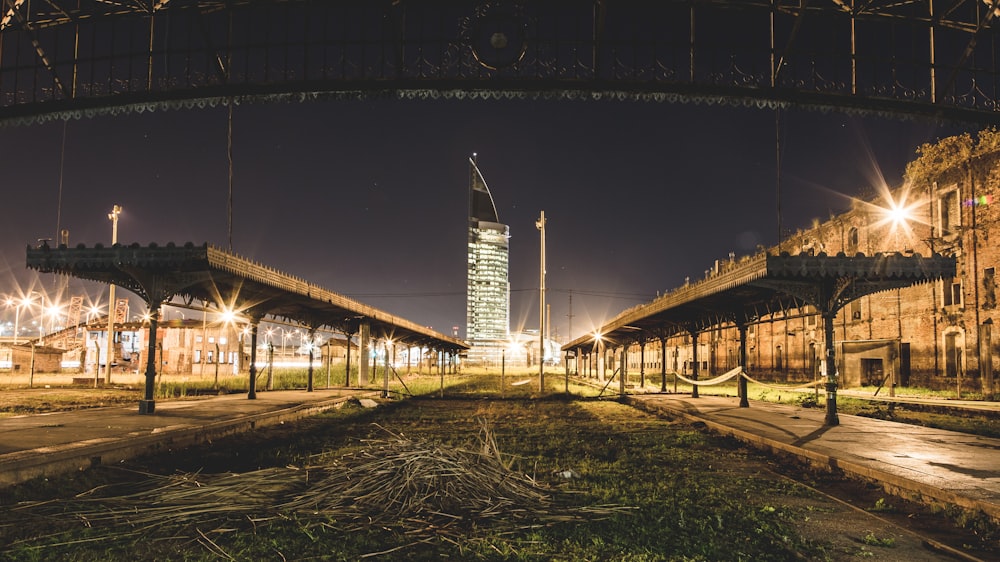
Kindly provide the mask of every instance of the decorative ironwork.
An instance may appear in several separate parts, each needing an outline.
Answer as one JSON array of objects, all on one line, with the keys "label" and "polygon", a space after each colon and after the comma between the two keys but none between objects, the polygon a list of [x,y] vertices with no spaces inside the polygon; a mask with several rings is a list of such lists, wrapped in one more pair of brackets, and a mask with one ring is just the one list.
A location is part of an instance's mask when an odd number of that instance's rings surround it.
[{"label": "decorative ironwork", "polygon": [[0,18],[0,122],[13,123],[234,103],[390,96],[407,98],[488,99],[646,100],[661,102],[721,103],[760,108],[798,106],[892,115],[907,114],[1000,124],[996,0],[868,0],[864,2],[779,0],[497,0],[472,3],[460,0],[340,0],[134,0],[126,3],[101,0],[5,0]]}]

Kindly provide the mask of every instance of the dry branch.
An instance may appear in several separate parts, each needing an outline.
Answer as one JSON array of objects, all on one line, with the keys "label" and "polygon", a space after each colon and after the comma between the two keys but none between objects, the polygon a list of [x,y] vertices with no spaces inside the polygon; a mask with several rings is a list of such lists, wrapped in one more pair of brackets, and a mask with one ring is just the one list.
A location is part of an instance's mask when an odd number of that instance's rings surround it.
[{"label": "dry branch", "polygon": [[346,531],[383,528],[399,532],[416,544],[437,538],[457,542],[475,538],[477,529],[505,522],[514,529],[610,515],[628,510],[620,506],[572,507],[554,500],[553,492],[526,475],[514,472],[503,459],[488,423],[480,420],[479,444],[473,448],[453,447],[403,436],[382,428],[388,437],[366,441],[366,447],[326,463],[307,467],[270,468],[246,473],[154,475],[114,496],[105,495],[109,488],[96,489],[63,502],[44,502],[19,506],[25,513],[43,517],[75,518],[87,526],[108,530],[107,538],[120,533],[123,525],[168,539],[194,539],[221,558],[229,555],[207,536],[236,531],[256,532],[274,520],[293,519],[302,525],[335,528]]}]

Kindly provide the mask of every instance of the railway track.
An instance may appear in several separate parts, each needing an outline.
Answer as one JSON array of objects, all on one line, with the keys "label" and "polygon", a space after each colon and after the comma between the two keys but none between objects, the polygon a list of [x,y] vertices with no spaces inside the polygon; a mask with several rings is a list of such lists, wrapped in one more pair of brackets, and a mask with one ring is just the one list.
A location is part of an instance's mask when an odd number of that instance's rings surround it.
[{"label": "railway track", "polygon": [[790,463],[775,463],[767,472],[772,476],[806,489],[813,494],[848,511],[856,520],[852,522],[852,528],[864,527],[866,520],[872,527],[891,528],[899,535],[905,536],[923,546],[927,551],[943,559],[971,562],[986,562],[997,559],[997,553],[981,552],[962,547],[980,542],[979,538],[971,531],[959,528],[942,513],[936,513],[924,506],[899,498],[890,499],[891,507],[881,511],[873,511],[869,506],[886,505],[884,492],[860,482],[843,477],[830,476],[824,477]]}]

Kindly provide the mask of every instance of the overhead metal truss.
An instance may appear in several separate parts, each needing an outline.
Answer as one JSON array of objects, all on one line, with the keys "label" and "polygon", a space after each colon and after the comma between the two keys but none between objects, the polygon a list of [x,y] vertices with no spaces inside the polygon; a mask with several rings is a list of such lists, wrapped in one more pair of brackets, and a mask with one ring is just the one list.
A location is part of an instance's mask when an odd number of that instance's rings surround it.
[{"label": "overhead metal truss", "polygon": [[675,102],[725,103],[769,108],[795,106],[941,118],[992,124],[1000,123],[997,24],[1000,0],[497,0],[476,2],[441,0],[2,0],[0,19],[0,121],[21,122],[211,104],[341,97],[632,99]]}]

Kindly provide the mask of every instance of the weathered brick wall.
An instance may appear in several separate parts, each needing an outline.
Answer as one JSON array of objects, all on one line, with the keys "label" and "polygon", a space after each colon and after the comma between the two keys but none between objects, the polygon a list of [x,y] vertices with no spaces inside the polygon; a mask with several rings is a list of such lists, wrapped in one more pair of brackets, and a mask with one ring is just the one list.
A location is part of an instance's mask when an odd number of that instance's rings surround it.
[{"label": "weathered brick wall", "polygon": [[[874,254],[890,252],[955,255],[959,272],[955,280],[922,284],[863,297],[842,308],[835,321],[834,341],[897,340],[902,357],[896,361],[900,383],[933,388],[954,388],[960,384],[963,390],[990,390],[991,373],[1000,372],[1000,329],[992,329],[1000,319],[996,273],[1000,264],[1000,157],[997,152],[976,158],[938,174],[936,181],[894,190],[890,198],[913,205],[913,216],[902,227],[884,219],[889,195],[859,200],[848,211],[788,236],[778,248],[770,248],[768,252],[847,254]],[[766,318],[748,330],[747,365],[752,375],[778,381],[812,381],[825,354],[821,321],[809,307]],[[698,350],[704,376],[726,372],[739,345],[737,329],[730,327],[699,335],[699,344],[711,344]],[[667,372],[674,370],[673,353],[684,373],[690,373],[691,344],[687,336],[677,336],[667,340]],[[657,354],[648,352],[651,344],[658,350],[659,341],[647,344],[646,372],[660,372]],[[639,369],[638,346],[630,348],[629,372]],[[1000,391],[1000,380],[993,389]]]}]

